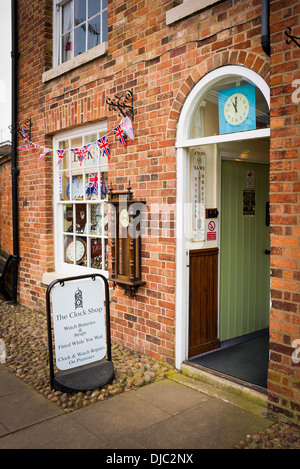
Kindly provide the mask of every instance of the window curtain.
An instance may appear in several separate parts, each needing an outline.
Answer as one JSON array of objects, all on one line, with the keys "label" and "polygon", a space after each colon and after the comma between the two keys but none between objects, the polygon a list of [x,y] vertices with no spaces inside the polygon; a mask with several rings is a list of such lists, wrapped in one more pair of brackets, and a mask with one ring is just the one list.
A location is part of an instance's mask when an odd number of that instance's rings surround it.
[{"label": "window curtain", "polygon": [[62,10],[62,62],[69,60],[72,56],[72,35],[73,17],[72,12],[73,8],[72,1],[71,1],[63,5]]}]

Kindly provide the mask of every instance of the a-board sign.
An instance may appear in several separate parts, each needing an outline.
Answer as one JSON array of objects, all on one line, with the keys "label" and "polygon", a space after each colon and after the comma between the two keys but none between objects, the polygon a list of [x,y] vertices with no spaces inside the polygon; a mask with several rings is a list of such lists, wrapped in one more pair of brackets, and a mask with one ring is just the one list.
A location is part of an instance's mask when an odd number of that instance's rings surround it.
[{"label": "a-board sign", "polygon": [[65,370],[97,361],[105,357],[106,352],[105,315],[103,282],[98,278],[89,278],[79,281],[73,281],[62,285],[58,284],[53,288],[52,295],[52,308],[54,331],[56,367],[60,370]]},{"label": "a-board sign", "polygon": [[[111,357],[109,302],[109,290],[107,278],[100,274],[92,274],[76,277],[72,277],[54,281],[49,286],[47,290],[47,310],[50,380],[52,387],[58,390],[67,391],[82,391],[103,386],[112,380],[114,373]],[[54,350],[56,367],[59,371],[54,374]]]}]

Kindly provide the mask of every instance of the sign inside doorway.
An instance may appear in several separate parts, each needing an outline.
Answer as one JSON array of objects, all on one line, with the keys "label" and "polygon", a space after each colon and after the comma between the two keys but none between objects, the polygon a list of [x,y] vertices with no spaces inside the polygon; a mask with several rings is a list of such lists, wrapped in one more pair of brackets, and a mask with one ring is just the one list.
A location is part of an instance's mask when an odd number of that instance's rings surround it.
[{"label": "sign inside doorway", "polygon": [[255,190],[244,190],[243,193],[243,215],[248,216],[254,216],[255,214]]},{"label": "sign inside doorway", "polygon": [[192,150],[192,185],[193,195],[192,202],[193,200],[192,207],[193,212],[192,216],[193,224],[192,222],[193,237],[193,241],[204,241],[205,235],[205,166],[206,153],[199,147]]},{"label": "sign inside doorway", "polygon": [[254,187],[254,170],[247,170],[246,173],[246,188],[249,189],[253,189]]},{"label": "sign inside doorway", "polygon": [[215,220],[210,219],[206,220],[206,240],[209,241],[216,241],[217,239],[217,221]]}]

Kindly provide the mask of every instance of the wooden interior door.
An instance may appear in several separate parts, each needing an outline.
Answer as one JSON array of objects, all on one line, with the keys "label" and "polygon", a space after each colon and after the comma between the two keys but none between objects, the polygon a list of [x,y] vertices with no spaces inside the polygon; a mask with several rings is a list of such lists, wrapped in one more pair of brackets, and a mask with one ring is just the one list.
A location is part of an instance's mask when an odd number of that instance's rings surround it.
[{"label": "wooden interior door", "polygon": [[190,357],[219,347],[218,332],[218,248],[213,248],[209,249],[203,249],[190,251],[189,264],[190,275],[189,276],[189,345],[188,352]]}]

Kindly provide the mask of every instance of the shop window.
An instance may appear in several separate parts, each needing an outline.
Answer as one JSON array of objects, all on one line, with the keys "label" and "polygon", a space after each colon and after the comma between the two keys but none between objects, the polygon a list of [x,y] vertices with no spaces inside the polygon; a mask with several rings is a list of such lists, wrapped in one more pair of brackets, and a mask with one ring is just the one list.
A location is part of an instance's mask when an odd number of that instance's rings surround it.
[{"label": "shop window", "polygon": [[56,230],[56,270],[77,266],[104,271],[108,271],[108,205],[106,204],[108,187],[108,157],[100,151],[97,140],[106,133],[103,124],[100,129],[96,127],[77,134],[73,132],[55,139],[54,143],[57,150],[63,150],[63,159],[58,163],[57,153],[54,151],[54,174]]},{"label": "shop window", "polygon": [[202,98],[197,105],[193,114],[189,131],[189,138],[196,138],[267,128],[269,128],[270,124],[269,109],[268,104],[259,88],[249,80],[238,76],[230,76],[219,80],[207,90]]},{"label": "shop window", "polygon": [[57,56],[55,61],[57,65],[61,64],[87,51],[108,40],[108,0],[55,0],[55,20],[54,29],[58,43],[56,48]]}]

